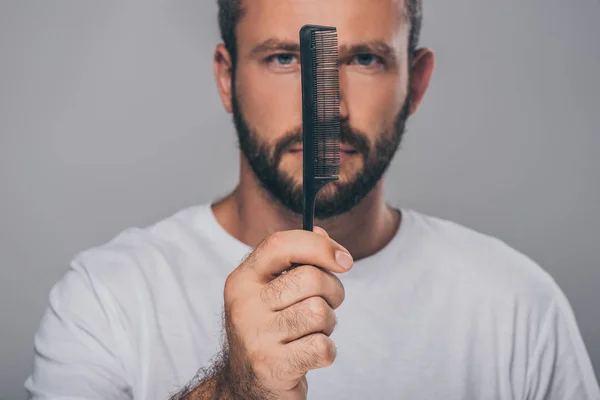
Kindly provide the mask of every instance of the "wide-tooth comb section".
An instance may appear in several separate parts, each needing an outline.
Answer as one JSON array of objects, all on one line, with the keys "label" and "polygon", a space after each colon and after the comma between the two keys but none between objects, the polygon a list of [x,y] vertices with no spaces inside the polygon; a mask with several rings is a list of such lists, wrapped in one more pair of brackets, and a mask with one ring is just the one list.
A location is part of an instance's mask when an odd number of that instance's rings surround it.
[{"label": "wide-tooth comb section", "polygon": [[340,96],[338,62],[338,40],[336,31],[316,31],[312,33],[314,46],[312,46],[313,58],[313,71],[317,71],[313,83],[313,91],[315,100],[313,117],[314,129],[314,141],[315,177],[331,177],[339,174],[340,166]]}]

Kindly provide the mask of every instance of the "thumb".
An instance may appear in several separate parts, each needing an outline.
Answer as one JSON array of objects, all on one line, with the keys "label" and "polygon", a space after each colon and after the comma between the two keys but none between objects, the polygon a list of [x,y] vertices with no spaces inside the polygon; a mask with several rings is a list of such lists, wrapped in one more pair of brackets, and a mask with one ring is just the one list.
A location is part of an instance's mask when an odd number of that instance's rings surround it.
[{"label": "thumb", "polygon": [[326,237],[329,238],[329,236],[326,231],[322,228],[314,225],[313,232]]}]

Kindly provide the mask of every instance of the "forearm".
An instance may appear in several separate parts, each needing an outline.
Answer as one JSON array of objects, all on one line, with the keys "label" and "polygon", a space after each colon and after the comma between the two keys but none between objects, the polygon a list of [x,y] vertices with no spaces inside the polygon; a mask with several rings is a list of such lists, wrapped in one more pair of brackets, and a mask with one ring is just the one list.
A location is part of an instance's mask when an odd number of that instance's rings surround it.
[{"label": "forearm", "polygon": [[229,372],[227,354],[223,354],[216,362],[209,367],[200,369],[195,377],[182,389],[176,394],[171,397],[170,400],[236,400],[236,397],[231,394],[232,392],[230,382],[231,375]]},{"label": "forearm", "polygon": [[210,367],[201,369],[193,380],[179,392],[170,398],[170,400],[271,400],[275,398],[270,392],[263,389],[259,385],[253,372],[244,367],[235,363],[231,363],[227,353],[226,353]]},{"label": "forearm", "polygon": [[220,378],[216,377],[209,377],[211,378],[206,378],[201,381],[189,385],[171,398],[170,400],[236,400],[230,393],[229,389],[222,384]]}]

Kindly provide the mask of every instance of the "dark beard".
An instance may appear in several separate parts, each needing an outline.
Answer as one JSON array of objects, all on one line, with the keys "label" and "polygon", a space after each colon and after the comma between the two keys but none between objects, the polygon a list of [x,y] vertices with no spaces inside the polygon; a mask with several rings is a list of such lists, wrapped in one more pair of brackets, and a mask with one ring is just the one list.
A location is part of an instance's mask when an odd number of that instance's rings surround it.
[{"label": "dark beard", "polygon": [[[340,215],[352,209],[370,193],[384,175],[400,145],[404,132],[410,106],[409,97],[395,119],[393,130],[379,135],[373,150],[365,133],[352,129],[347,119],[341,121],[341,143],[350,145],[363,157],[364,169],[348,182],[342,183],[336,181],[329,184],[317,196],[315,207],[315,219],[326,219]],[[302,131],[298,130],[287,133],[274,146],[270,146],[259,138],[246,122],[234,89],[232,95],[232,111],[240,148],[262,186],[270,196],[293,213],[302,214],[303,206],[302,186],[295,183],[292,178],[278,168],[284,154],[292,145],[302,144]],[[334,190],[328,190],[330,186],[334,186]]]}]

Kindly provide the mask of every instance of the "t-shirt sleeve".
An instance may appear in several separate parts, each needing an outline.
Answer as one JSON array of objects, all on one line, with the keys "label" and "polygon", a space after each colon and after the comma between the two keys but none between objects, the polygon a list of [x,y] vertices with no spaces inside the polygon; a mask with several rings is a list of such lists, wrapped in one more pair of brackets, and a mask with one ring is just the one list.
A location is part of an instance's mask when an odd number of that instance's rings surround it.
[{"label": "t-shirt sleeve", "polygon": [[590,359],[581,336],[573,311],[568,301],[560,289],[556,287],[554,300],[548,309],[539,333],[536,346],[529,363],[527,378],[527,400],[600,400],[600,392]]},{"label": "t-shirt sleeve", "polygon": [[119,324],[114,303],[106,290],[88,274],[86,270],[74,264],[64,277],[51,289],[49,305],[45,312],[35,337],[34,348],[34,366],[32,374],[24,384],[31,399],[132,399],[126,367],[123,361],[123,340],[119,336],[122,329]]}]

